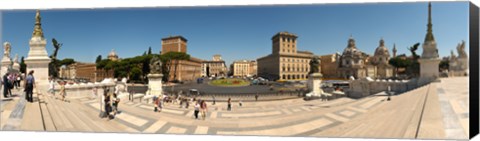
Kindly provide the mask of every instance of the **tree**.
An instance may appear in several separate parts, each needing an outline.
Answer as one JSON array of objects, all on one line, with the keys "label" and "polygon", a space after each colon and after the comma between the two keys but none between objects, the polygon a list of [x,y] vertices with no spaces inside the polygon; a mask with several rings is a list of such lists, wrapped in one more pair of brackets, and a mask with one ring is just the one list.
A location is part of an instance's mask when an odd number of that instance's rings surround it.
[{"label": "tree", "polygon": [[102,56],[100,55],[98,55],[95,62],[98,63],[102,60]]},{"label": "tree", "polygon": [[188,60],[190,59],[190,55],[187,54],[182,52],[169,52],[162,55],[164,57],[160,57],[161,59],[163,58],[162,63],[167,67],[168,73],[165,74],[165,71],[164,73],[164,77],[166,74],[168,81],[168,75],[170,71],[170,67],[173,63],[174,66],[173,80],[176,80],[177,78],[177,71],[178,65],[180,60]]},{"label": "tree", "polygon": [[148,50],[148,55],[151,55],[152,53],[151,45]]},{"label": "tree", "polygon": [[20,72],[22,73],[26,73],[26,65],[24,60],[24,56],[21,57],[20,68]]},{"label": "tree", "polygon": [[129,76],[130,80],[137,80],[135,81],[141,80],[142,70],[140,68],[136,67],[134,67],[133,69],[132,67],[130,74],[129,72]]},{"label": "tree", "polygon": [[400,57],[394,57],[396,58],[392,58],[389,60],[389,64],[395,67],[396,71],[397,73],[398,71],[398,69],[401,68],[406,68],[412,65],[412,61],[408,59],[404,59]]},{"label": "tree", "polygon": [[67,66],[71,64],[75,63],[75,60],[71,58],[66,58],[64,59],[59,62],[59,66],[67,65],[65,66]]},{"label": "tree", "polygon": [[233,76],[234,74],[234,64],[232,64],[234,63],[230,64],[229,70],[227,75],[229,76]]},{"label": "tree", "polygon": [[439,64],[439,68],[440,70],[438,71],[447,70],[449,69],[449,61],[447,60],[442,60]]}]

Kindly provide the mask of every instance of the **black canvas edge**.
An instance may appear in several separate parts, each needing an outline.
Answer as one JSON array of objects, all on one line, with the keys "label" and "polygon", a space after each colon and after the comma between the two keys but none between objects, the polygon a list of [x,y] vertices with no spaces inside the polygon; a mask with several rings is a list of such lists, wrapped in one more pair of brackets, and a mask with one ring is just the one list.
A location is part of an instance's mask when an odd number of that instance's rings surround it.
[{"label": "black canvas edge", "polygon": [[469,132],[469,138],[471,139],[476,136],[479,132],[479,109],[480,105],[479,100],[479,86],[480,88],[479,81],[480,77],[479,76],[479,8],[474,4],[470,1],[469,8],[469,33],[470,59],[469,85],[470,83],[469,90],[469,107],[470,111],[469,116],[469,125],[470,123]]}]

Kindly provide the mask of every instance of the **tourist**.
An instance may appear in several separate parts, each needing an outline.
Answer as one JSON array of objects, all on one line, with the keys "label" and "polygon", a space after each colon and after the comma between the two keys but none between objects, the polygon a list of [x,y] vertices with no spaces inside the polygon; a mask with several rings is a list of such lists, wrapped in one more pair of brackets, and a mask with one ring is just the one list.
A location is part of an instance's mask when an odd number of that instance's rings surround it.
[{"label": "tourist", "polygon": [[3,88],[4,92],[3,90],[4,96],[4,98],[7,98],[9,96],[8,91],[9,88],[8,83],[9,85],[8,80],[8,73],[6,73],[3,77],[3,86],[4,90]]},{"label": "tourist", "polygon": [[215,105],[216,101],[215,102],[215,97],[216,96],[212,95],[212,99],[213,101],[212,105]]},{"label": "tourist", "polygon": [[230,111],[231,111],[231,98],[228,98],[227,103],[227,110]]},{"label": "tourist", "polygon": [[12,74],[11,72],[8,76],[8,81],[9,85],[8,83],[9,88],[8,91],[10,96],[12,96],[11,88],[12,90],[14,87],[14,80],[15,80],[13,72]]},{"label": "tourist", "polygon": [[200,105],[201,111],[201,115],[203,120],[205,120],[207,111],[207,105],[205,101],[203,100],[202,100]]},{"label": "tourist", "polygon": [[20,88],[20,82],[22,78],[22,76],[21,75],[17,75],[16,82],[17,88],[17,90],[19,86]]},{"label": "tourist", "polygon": [[196,104],[194,106],[194,113],[195,119],[198,119],[199,109],[200,109],[200,105],[197,101]]},{"label": "tourist", "polygon": [[60,84],[60,94],[62,98],[62,101],[65,101],[66,94],[65,87],[66,81],[62,81]]},{"label": "tourist", "polygon": [[155,107],[156,105],[155,109],[158,109],[155,111],[161,112],[163,107],[163,102],[162,98],[158,97],[156,97],[155,102]]},{"label": "tourist", "polygon": [[189,101],[186,97],[184,100],[184,101],[186,105],[186,106],[184,107],[188,109],[189,105]]},{"label": "tourist", "polygon": [[13,78],[12,83],[15,89],[18,89],[18,87],[16,83],[18,75],[16,72],[13,76]]},{"label": "tourist", "polygon": [[52,93],[52,96],[55,96],[55,89],[54,91],[55,82],[51,76],[49,78],[49,87],[48,91],[51,95]]},{"label": "tourist", "polygon": [[105,113],[104,115],[102,108],[103,109],[105,103],[104,102],[106,95],[107,92],[108,94],[108,91],[105,85],[103,88],[104,91],[102,96],[101,94],[101,98],[99,98],[99,102],[100,106],[99,109],[100,109],[99,113],[100,111],[100,116],[101,118],[105,117]]},{"label": "tourist", "polygon": [[258,101],[258,98],[259,96],[257,92],[255,96],[255,101]]},{"label": "tourist", "polygon": [[24,86],[26,94],[26,100],[30,102],[33,102],[33,90],[35,87],[35,79],[33,75],[34,71],[32,70],[28,73],[28,77],[27,75],[26,80],[24,84],[25,84]]},{"label": "tourist", "polygon": [[97,87],[94,87],[92,90],[92,98],[90,99],[94,99],[98,97],[98,91]]},{"label": "tourist", "polygon": [[118,108],[120,100],[121,99],[117,98],[117,94],[115,93],[114,92],[111,96],[112,106],[112,110],[115,116],[117,114],[118,110]]},{"label": "tourist", "polygon": [[105,109],[105,115],[108,119],[109,120],[113,118],[113,116],[111,114],[112,108],[111,95],[112,95],[109,88],[107,89],[107,93],[105,93],[104,105]]},{"label": "tourist", "polygon": [[182,107],[184,102],[183,97],[181,97],[179,96],[178,98],[180,102],[179,103],[180,107],[178,108],[181,108]]},{"label": "tourist", "polygon": [[104,112],[102,112],[102,118],[104,117],[108,117],[109,113],[108,103],[109,99],[108,101],[109,96],[108,98],[109,89],[105,86],[104,88],[104,92],[102,98],[102,104],[101,104],[104,110]]}]

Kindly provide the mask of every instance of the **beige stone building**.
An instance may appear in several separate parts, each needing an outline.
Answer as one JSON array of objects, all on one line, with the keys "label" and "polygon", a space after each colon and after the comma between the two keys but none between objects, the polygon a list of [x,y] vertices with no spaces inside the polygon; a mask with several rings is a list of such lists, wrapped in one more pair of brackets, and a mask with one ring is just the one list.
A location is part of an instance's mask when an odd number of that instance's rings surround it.
[{"label": "beige stone building", "polygon": [[256,67],[257,69],[256,63],[257,65],[256,61],[252,60],[238,60],[233,62],[233,76],[249,77],[256,76]]},{"label": "beige stone building", "polygon": [[84,79],[93,82],[98,82],[103,80],[106,78],[113,78],[114,76],[114,71],[112,68],[111,70],[97,69],[96,64],[94,63],[83,63],[77,62],[64,67],[61,67],[59,74],[60,77],[66,79]]},{"label": "beige stone building", "polygon": [[367,59],[369,55],[357,49],[356,45],[355,44],[355,40],[351,36],[348,41],[348,45],[347,46],[344,50],[340,58],[339,66],[338,70],[339,74],[339,77],[342,78],[346,79],[352,76],[356,78],[363,78],[367,76]]},{"label": "beige stone building", "polygon": [[313,53],[306,51],[297,51],[297,40],[298,36],[294,34],[286,32],[280,32],[271,37],[272,43],[272,53],[266,56],[257,59],[258,65],[258,75],[262,77],[266,78],[270,80],[303,80],[308,77],[308,73],[310,69],[309,63],[313,56]]},{"label": "beige stone building", "polygon": [[352,76],[357,79],[360,78],[370,77],[373,78],[387,78],[393,76],[393,67],[389,65],[388,60],[389,62],[390,56],[388,50],[385,46],[383,38],[380,40],[380,44],[377,48],[373,57],[357,49],[354,38],[350,37],[348,44],[341,56],[339,60],[338,75],[340,78],[347,79]]},{"label": "beige stone building", "polygon": [[[190,60],[180,60],[176,61],[174,60],[170,67],[169,81],[173,81],[175,79],[181,81],[193,81],[200,77],[201,77],[202,69],[202,64],[203,60],[190,56]],[[181,36],[169,36],[171,37],[163,38],[162,41],[162,52],[160,53],[164,54],[170,52],[180,52],[187,53],[187,39]],[[178,63],[177,67],[174,67],[177,65],[174,65]]]},{"label": "beige stone building", "polygon": [[203,61],[202,64],[202,76],[210,77],[213,76],[226,76],[227,74],[227,67],[224,60],[222,60],[221,55],[220,55],[216,54],[218,55],[214,55],[212,60],[208,61]]},{"label": "beige stone building", "polygon": [[388,78],[393,76],[393,73],[394,67],[389,64],[390,56],[390,54],[388,48],[386,47],[383,39],[382,38],[379,42],[379,46],[376,48],[373,58],[372,56],[371,64],[375,66],[376,67],[375,71],[376,70],[374,78],[383,79]]},{"label": "beige stone building", "polygon": [[330,79],[338,79],[338,64],[340,56],[341,56],[340,53],[334,53],[336,54],[331,54],[320,56],[320,62],[321,70],[320,70],[323,76],[323,78]]}]

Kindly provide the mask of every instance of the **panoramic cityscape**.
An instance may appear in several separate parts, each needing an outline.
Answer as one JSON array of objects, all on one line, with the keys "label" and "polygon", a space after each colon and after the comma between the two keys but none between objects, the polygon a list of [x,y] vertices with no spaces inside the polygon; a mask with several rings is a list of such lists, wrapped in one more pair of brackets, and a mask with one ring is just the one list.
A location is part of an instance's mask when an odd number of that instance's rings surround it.
[{"label": "panoramic cityscape", "polygon": [[1,11],[3,53],[0,73],[2,84],[0,130],[141,133],[173,134],[287,136],[434,139],[469,139],[469,71],[468,2],[419,2],[414,3],[263,6],[226,7],[50,10]]}]

